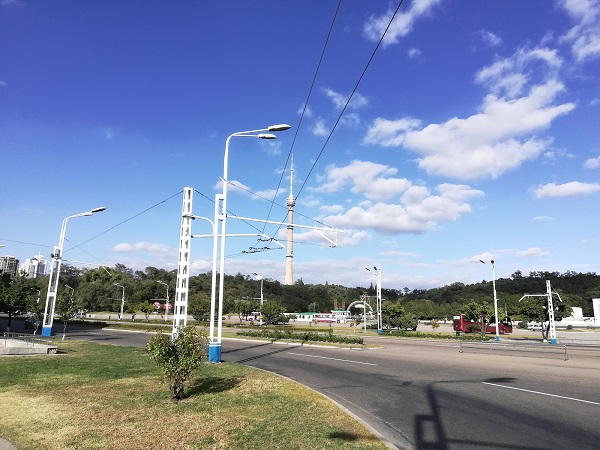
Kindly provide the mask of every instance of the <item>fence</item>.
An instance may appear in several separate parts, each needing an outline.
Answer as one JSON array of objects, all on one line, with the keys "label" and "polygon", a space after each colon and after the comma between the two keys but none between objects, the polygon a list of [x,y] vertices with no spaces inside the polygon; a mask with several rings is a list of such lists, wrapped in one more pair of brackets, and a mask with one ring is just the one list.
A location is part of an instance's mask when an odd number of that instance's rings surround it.
[{"label": "fence", "polygon": [[47,349],[47,353],[56,353],[56,345],[53,338],[49,337],[45,337],[28,334],[5,332],[0,337],[2,340],[0,347],[8,348],[9,347],[21,347],[33,349],[39,346],[40,350]]}]

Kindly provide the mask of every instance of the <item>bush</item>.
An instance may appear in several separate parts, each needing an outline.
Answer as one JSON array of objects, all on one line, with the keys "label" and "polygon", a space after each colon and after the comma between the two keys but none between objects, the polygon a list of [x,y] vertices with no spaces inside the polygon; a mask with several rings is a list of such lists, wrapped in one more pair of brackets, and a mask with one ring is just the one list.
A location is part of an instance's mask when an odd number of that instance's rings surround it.
[{"label": "bush", "polygon": [[180,330],[176,338],[172,340],[171,335],[167,335],[160,331],[153,337],[150,340],[146,346],[146,351],[155,362],[162,370],[169,386],[172,401],[177,401],[183,398],[184,392],[184,384],[193,371],[200,365],[207,355],[206,351],[207,339],[205,332],[200,332],[193,326],[189,325]]},{"label": "bush", "polygon": [[305,332],[295,332],[292,330],[265,330],[257,331],[238,332],[237,336],[244,336],[261,338],[273,340],[280,340],[284,339],[291,340],[323,342],[349,344],[363,344],[363,339],[359,337],[349,336],[340,336],[333,334],[331,329],[326,333],[321,333],[309,331]]}]

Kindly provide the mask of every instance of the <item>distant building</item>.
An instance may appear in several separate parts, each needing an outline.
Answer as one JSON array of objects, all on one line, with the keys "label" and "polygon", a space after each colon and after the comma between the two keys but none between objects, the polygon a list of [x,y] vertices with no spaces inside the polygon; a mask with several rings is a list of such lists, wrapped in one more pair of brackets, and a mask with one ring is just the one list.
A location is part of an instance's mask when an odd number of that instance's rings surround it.
[{"label": "distant building", "polygon": [[0,273],[9,273],[16,276],[19,265],[19,260],[12,256],[0,256]]},{"label": "distant building", "polygon": [[41,254],[39,254],[31,258],[26,259],[24,263],[22,263],[20,267],[20,271],[28,278],[35,278],[43,276],[46,274],[47,267],[48,263]]}]

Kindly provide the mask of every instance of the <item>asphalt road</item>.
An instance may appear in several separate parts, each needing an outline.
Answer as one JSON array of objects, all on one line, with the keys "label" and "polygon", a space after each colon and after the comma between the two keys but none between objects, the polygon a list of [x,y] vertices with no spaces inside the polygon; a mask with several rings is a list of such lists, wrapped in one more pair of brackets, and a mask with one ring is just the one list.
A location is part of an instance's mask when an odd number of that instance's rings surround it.
[{"label": "asphalt road", "polygon": [[[516,349],[499,347],[494,344],[483,348],[464,348],[461,354],[457,342],[406,340],[371,336],[368,341],[382,345],[378,349],[356,350],[286,345],[274,343],[228,339],[223,342],[222,359],[264,369],[297,381],[322,393],[338,403],[371,427],[386,442],[398,448],[419,449],[600,449],[600,349],[568,347],[568,360],[564,360],[564,348],[535,342]],[[103,330],[72,327],[67,337],[121,345],[144,346],[150,334],[111,330]]]}]

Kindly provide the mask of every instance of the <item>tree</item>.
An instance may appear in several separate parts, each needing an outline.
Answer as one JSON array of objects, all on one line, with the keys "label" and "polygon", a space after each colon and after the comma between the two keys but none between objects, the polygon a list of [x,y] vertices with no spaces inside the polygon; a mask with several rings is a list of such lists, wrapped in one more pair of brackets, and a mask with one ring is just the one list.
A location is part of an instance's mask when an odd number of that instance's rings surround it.
[{"label": "tree", "polygon": [[27,310],[28,301],[28,297],[32,296],[36,291],[35,287],[30,280],[20,275],[11,276],[9,273],[2,273],[0,276],[0,311],[8,314],[8,323],[7,330],[10,331],[11,321],[13,316],[24,314]]},{"label": "tree", "polygon": [[207,354],[205,348],[208,342],[205,331],[199,332],[196,327],[189,325],[180,330],[175,339],[161,332],[152,337],[146,346],[146,351],[162,371],[165,378],[169,386],[170,395],[172,400],[176,402],[182,399],[184,395],[184,384],[188,379],[194,370],[198,368],[206,358]]},{"label": "tree", "polygon": [[386,323],[387,327],[390,331],[394,328],[401,329],[409,329],[416,330],[418,323],[418,319],[416,315],[407,311],[403,306],[396,302],[386,301],[382,303],[382,322]]},{"label": "tree", "polygon": [[282,316],[284,317],[285,308],[283,307],[277,302],[273,300],[269,300],[264,303],[262,309],[261,313],[265,324],[272,324],[277,323],[282,321]]},{"label": "tree", "polygon": [[73,290],[68,293],[64,293],[58,296],[56,302],[55,308],[55,312],[63,323],[63,333],[62,340],[64,340],[66,332],[68,321],[74,317],[77,310],[75,302],[73,298],[74,292]]},{"label": "tree", "polygon": [[[549,312],[547,302],[547,296],[538,296],[534,297],[528,297],[521,302],[520,315],[526,318],[527,321],[538,322],[542,324],[541,331],[543,340],[547,340],[550,329],[549,316]],[[555,321],[559,321],[566,317],[569,317],[571,313],[571,305],[569,299],[564,295],[559,297],[564,301],[559,301],[557,296],[553,296],[553,309]]]},{"label": "tree", "polygon": [[140,302],[138,306],[138,309],[145,315],[145,319],[148,320],[149,319],[149,315],[155,310],[154,305],[148,302]]}]

